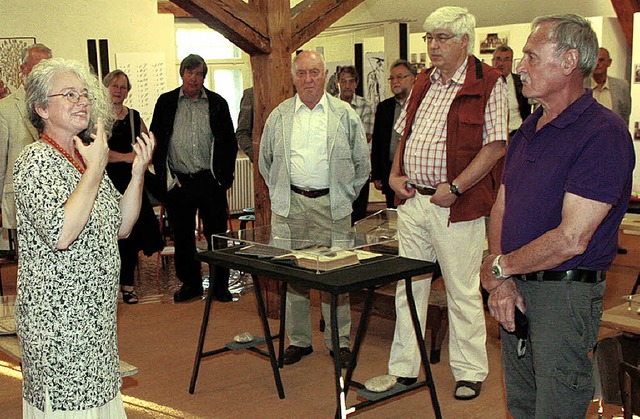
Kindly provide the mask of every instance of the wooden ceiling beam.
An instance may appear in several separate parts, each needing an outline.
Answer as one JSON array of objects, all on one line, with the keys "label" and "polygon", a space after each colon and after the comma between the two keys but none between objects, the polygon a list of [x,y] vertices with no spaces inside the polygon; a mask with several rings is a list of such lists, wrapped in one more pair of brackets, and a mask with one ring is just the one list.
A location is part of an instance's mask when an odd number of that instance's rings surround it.
[{"label": "wooden ceiling beam", "polygon": [[158,2],[157,6],[158,8],[158,13],[163,14],[173,14],[175,18],[192,18],[192,15],[170,1],[164,2]]},{"label": "wooden ceiling beam", "polygon": [[291,30],[292,32],[291,49],[296,50],[323,31],[365,0],[303,0],[291,9],[292,25]]},{"label": "wooden ceiling beam", "polygon": [[611,0],[611,3],[616,14],[620,25],[627,41],[627,46],[631,49],[633,41],[633,14],[636,12],[640,12],[640,0]]},{"label": "wooden ceiling beam", "polygon": [[267,28],[267,21],[265,16],[253,5],[240,0],[170,0],[175,4],[211,28],[219,32],[237,46],[249,54],[270,54],[271,50]]}]

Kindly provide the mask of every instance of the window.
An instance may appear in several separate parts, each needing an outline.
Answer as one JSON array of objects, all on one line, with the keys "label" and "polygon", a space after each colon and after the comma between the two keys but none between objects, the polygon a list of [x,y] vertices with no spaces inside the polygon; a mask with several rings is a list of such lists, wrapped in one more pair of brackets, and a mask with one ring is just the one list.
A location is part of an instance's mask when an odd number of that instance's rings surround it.
[{"label": "window", "polygon": [[243,82],[242,71],[245,66],[241,50],[219,33],[207,27],[201,22],[176,22],[176,43],[178,84],[181,84],[179,73],[180,61],[190,54],[197,54],[204,58],[208,68],[208,72],[204,85],[207,89],[215,91],[227,100],[234,125],[237,126],[237,119],[239,111],[239,106],[243,90]]}]

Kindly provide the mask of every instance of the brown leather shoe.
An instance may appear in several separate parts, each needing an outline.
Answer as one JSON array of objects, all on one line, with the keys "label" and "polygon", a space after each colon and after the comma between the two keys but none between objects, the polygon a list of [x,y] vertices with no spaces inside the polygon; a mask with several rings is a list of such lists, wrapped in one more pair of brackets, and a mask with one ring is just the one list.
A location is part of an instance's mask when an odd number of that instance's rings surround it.
[{"label": "brown leather shoe", "polygon": [[304,347],[300,347],[293,345],[289,345],[285,351],[283,359],[283,364],[288,365],[293,364],[299,362],[302,358],[304,356],[311,354],[313,350],[312,346]]},{"label": "brown leather shoe", "polygon": [[[344,347],[346,348],[340,348],[340,359],[341,367],[344,368],[348,368],[352,361],[352,354],[350,350],[351,349]],[[330,351],[330,355],[333,359],[334,355],[334,352]]]}]

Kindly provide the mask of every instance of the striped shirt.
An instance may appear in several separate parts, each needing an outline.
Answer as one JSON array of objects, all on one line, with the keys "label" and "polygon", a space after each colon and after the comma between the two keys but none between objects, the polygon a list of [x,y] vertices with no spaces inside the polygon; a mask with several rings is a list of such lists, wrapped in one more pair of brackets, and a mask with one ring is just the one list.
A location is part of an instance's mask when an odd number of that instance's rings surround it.
[{"label": "striped shirt", "polygon": [[206,94],[203,89],[196,100],[189,99],[180,89],[173,131],[169,145],[168,153],[169,165],[174,172],[188,174],[210,169],[211,152],[213,145],[213,134],[211,130],[209,114],[209,102]]},{"label": "striped shirt", "polygon": [[[447,182],[446,150],[447,126],[447,118],[451,104],[465,82],[468,63],[466,59],[450,80],[443,82],[441,71],[437,67],[430,76],[432,84],[421,103],[419,104],[413,124],[411,133],[407,139],[404,157],[405,172],[410,179],[416,183],[434,187],[441,183]],[[484,115],[483,136],[483,146],[495,141],[506,141],[508,133],[506,128],[508,112],[506,84],[503,79],[499,78],[492,91],[487,103]],[[395,131],[403,132],[406,125],[406,107],[404,107],[395,126]]]}]

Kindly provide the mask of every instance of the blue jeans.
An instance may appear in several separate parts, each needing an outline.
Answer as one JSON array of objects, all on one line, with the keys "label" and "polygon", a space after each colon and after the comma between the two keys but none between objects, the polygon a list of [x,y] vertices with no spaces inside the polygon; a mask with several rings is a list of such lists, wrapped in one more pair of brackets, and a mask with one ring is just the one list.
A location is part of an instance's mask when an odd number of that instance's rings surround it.
[{"label": "blue jeans", "polygon": [[590,353],[596,344],[602,311],[602,301],[606,286],[605,281],[595,284],[575,282],[545,282],[516,280],[517,287],[524,297],[529,327],[529,338],[526,345],[526,354],[518,359],[516,350],[517,338],[501,329],[502,353],[508,410],[515,419],[526,418],[584,418],[594,391],[594,380]]}]

